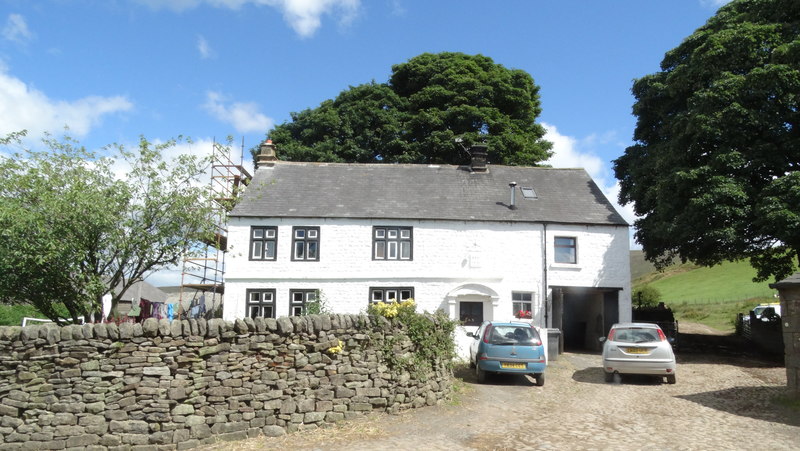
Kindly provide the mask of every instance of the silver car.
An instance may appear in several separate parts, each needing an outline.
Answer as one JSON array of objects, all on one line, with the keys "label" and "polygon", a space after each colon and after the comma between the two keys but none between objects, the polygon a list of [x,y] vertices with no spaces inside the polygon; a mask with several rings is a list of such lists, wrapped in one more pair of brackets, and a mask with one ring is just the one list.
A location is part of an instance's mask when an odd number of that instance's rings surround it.
[{"label": "silver car", "polygon": [[614,381],[615,374],[630,374],[649,375],[665,377],[668,384],[676,383],[676,360],[672,347],[664,333],[658,325],[649,323],[619,323],[613,325],[610,330],[608,336],[600,339],[603,343],[602,359],[606,382]]}]

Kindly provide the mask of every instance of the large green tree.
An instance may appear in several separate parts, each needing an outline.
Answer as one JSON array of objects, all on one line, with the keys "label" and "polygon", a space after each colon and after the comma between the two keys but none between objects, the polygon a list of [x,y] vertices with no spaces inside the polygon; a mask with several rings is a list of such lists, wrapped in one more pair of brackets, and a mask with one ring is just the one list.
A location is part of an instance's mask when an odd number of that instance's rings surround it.
[{"label": "large green tree", "polygon": [[326,100],[316,108],[292,114],[292,121],[276,126],[268,135],[279,148],[279,158],[296,161],[434,163],[459,164],[469,160],[464,147],[477,142],[487,142],[490,162],[513,165],[534,165],[549,158],[552,144],[543,139],[546,130],[535,121],[541,112],[538,87],[526,71],[508,69],[485,56],[456,53],[426,53],[392,67],[392,75],[387,83],[370,83],[345,89],[334,100]]},{"label": "large green tree", "polygon": [[65,312],[74,322],[80,318],[95,319],[101,308],[103,296],[110,293],[115,306],[123,292],[152,271],[177,262],[196,242],[211,233],[209,187],[196,182],[207,166],[207,160],[185,155],[168,162],[162,155],[177,142],[153,144],[142,138],[136,150],[130,150],[115,144],[104,151],[112,156],[100,158],[68,137],[58,140],[49,137],[43,138],[44,150],[30,150],[23,145],[21,133],[0,139],[0,301],[7,303],[30,304],[55,322]]},{"label": "large green tree", "polygon": [[636,100],[633,110],[638,119],[634,137],[635,142],[615,163],[615,173],[621,184],[619,199],[622,204],[633,202],[637,219],[635,237],[642,245],[647,259],[662,267],[677,258],[711,266],[727,259],[749,259],[757,271],[757,280],[782,279],[796,269],[800,247],[800,43],[800,3],[796,0],[734,0],[663,58],[661,71],[636,80],[632,88]]}]

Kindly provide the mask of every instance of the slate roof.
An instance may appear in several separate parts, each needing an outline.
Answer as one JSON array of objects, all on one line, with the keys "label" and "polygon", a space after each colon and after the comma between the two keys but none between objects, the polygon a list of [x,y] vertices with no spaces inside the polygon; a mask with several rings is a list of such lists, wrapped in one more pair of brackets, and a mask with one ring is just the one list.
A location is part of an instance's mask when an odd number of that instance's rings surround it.
[{"label": "slate roof", "polygon": [[[443,165],[383,164],[351,164],[278,162],[272,167],[260,166],[240,201],[231,213],[231,217],[332,218],[446,220],[628,225],[584,170],[502,166],[490,165],[487,173],[471,172],[468,167]],[[533,187],[538,199],[523,199],[520,187]],[[516,182],[516,209],[510,209],[510,182]]]},{"label": "slate roof", "polygon": [[769,287],[775,289],[793,287],[800,285],[800,273],[794,273],[794,274],[782,280],[775,283],[769,284]]}]

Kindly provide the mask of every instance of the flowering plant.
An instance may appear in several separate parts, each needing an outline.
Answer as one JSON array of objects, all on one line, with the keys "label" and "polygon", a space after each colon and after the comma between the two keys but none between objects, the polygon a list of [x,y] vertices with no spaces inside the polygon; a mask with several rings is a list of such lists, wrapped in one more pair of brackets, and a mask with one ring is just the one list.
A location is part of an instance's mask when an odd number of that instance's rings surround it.
[{"label": "flowering plant", "polygon": [[339,345],[328,348],[327,352],[331,354],[336,354],[342,351],[343,349],[344,343],[340,340],[338,340],[338,344]]},{"label": "flowering plant", "polygon": [[388,303],[380,302],[372,304],[368,307],[368,313],[382,316],[388,318],[393,318],[404,312],[413,313],[415,312],[416,306],[415,301],[411,298],[410,298],[399,303],[397,303],[395,299],[390,299]]},{"label": "flowering plant", "polygon": [[532,312],[530,311],[521,310],[516,313],[516,318],[523,319],[531,319],[532,317]]}]

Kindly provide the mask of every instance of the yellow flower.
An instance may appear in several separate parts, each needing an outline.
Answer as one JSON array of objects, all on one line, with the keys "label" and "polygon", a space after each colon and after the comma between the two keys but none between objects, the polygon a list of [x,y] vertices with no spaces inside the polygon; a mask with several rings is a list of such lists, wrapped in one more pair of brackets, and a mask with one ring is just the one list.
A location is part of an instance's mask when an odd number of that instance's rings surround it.
[{"label": "yellow flower", "polygon": [[339,345],[331,347],[326,351],[331,354],[335,354],[340,352],[344,349],[343,348],[344,343],[340,340],[338,340]]}]

